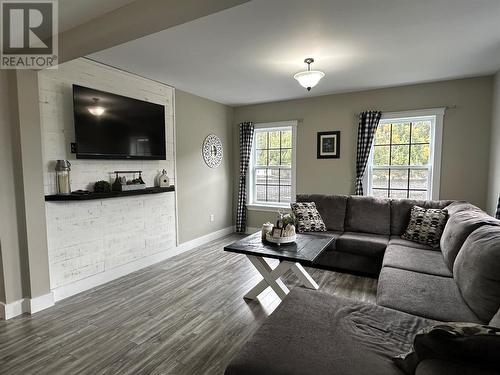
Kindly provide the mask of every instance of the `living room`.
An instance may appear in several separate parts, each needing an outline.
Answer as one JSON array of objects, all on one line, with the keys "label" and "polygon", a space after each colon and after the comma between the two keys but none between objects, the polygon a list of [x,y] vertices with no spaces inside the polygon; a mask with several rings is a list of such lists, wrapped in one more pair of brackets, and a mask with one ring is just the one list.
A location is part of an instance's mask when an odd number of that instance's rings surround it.
[{"label": "living room", "polygon": [[[209,0],[202,3],[148,0],[73,1],[39,1],[33,9],[2,1],[2,66],[0,70],[0,212],[0,373],[290,374],[497,374],[500,343],[500,35],[497,30],[500,4],[497,0],[382,1]],[[23,12],[51,20],[51,29],[30,24],[23,37],[15,37]],[[18,46],[40,38],[29,54]],[[40,44],[51,48],[51,54],[41,52]]]}]

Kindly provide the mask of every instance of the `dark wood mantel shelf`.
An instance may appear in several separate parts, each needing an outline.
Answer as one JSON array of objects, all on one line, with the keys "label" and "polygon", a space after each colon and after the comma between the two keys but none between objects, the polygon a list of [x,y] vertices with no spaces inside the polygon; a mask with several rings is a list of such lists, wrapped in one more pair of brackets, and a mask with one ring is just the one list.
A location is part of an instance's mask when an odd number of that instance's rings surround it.
[{"label": "dark wood mantel shelf", "polygon": [[45,201],[80,201],[101,199],[114,198],[129,196],[143,195],[152,194],[157,194],[167,192],[175,191],[175,187],[173,185],[169,187],[152,187],[141,190],[125,191],[114,191],[107,193],[92,193],[81,195],[83,194],[59,195],[45,195]]}]

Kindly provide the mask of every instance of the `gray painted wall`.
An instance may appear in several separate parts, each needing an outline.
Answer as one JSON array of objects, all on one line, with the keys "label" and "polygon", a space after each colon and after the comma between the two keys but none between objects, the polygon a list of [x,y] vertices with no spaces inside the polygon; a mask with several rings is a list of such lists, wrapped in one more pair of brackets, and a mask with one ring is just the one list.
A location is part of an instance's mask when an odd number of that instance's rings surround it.
[{"label": "gray painted wall", "polygon": [[[465,199],[483,208],[486,204],[488,179],[493,77],[483,77],[448,81],[317,97],[295,100],[239,107],[235,109],[235,124],[245,121],[264,122],[300,119],[298,127],[297,174],[297,193],[327,193],[350,194],[353,190],[355,171],[355,161],[358,114],[367,109],[376,109],[388,112],[430,108],[457,105],[446,111],[444,121],[440,197],[444,199]],[[316,132],[329,130],[341,130],[341,159],[316,159]],[[248,226],[259,226],[276,214],[257,211],[248,211]],[[234,148],[238,149],[237,131],[233,136]],[[238,174],[238,162],[235,157],[234,170]]]},{"label": "gray painted wall", "polygon": [[[178,230],[179,244],[233,225],[232,200],[233,185],[232,164],[233,158],[232,140],[233,108],[182,91],[176,90],[175,106],[176,120],[176,154],[177,176]],[[203,141],[210,133],[217,135],[222,141],[224,149],[222,165],[214,169],[208,167],[202,158],[201,149]],[[214,215],[214,222],[210,222],[210,214]]]},{"label": "gray painted wall", "polygon": [[495,76],[494,84],[493,105],[493,111],[491,135],[490,166],[488,192],[488,203],[487,207],[490,214],[495,215],[496,209],[500,193],[500,70]]}]

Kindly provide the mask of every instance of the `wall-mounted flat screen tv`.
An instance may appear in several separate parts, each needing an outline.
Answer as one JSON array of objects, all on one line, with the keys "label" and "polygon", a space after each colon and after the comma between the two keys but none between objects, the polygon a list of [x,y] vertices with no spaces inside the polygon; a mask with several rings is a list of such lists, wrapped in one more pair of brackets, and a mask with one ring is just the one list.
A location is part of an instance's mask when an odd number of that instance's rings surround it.
[{"label": "wall-mounted flat screen tv", "polygon": [[74,119],[76,142],[76,159],[123,159],[166,160],[165,115],[165,106],[135,99],[97,90],[76,85],[73,85]]}]

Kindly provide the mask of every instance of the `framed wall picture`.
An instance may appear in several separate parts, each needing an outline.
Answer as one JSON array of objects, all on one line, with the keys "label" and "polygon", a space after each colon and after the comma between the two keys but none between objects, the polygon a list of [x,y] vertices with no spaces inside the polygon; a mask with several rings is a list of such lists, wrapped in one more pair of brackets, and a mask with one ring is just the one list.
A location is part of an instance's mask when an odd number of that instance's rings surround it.
[{"label": "framed wall picture", "polygon": [[340,158],[340,131],[330,131],[326,132],[317,132],[317,158],[319,159],[336,158]]}]

